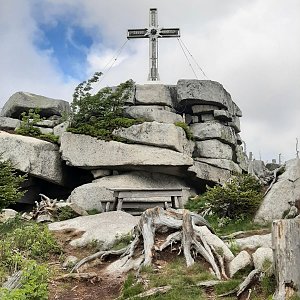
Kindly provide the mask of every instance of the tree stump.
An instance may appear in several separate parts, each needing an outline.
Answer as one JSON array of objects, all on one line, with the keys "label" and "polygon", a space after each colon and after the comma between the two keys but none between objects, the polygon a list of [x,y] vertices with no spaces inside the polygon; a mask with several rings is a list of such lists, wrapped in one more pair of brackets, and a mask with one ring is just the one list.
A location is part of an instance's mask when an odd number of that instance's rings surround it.
[{"label": "tree stump", "polygon": [[277,283],[277,289],[274,298],[276,300],[281,300],[290,299],[295,293],[300,296],[300,218],[279,220],[273,222],[272,227],[272,234],[273,246],[274,260],[275,272]]}]

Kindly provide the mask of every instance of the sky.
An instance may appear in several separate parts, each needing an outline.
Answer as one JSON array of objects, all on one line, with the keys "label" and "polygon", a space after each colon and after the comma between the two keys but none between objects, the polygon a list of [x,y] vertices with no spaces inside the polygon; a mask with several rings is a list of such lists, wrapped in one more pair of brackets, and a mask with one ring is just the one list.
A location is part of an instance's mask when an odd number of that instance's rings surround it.
[{"label": "sky", "polygon": [[[146,39],[130,40],[126,43],[127,29],[148,27],[149,8],[158,8],[159,27],[179,27],[181,31],[181,38],[190,53],[186,55],[190,60],[198,79],[207,79],[220,82],[244,113],[241,119],[241,137],[245,141],[247,152],[252,151],[256,159],[262,159],[269,162],[281,154],[282,161],[296,157],[296,138],[300,138],[300,0],[294,0],[150,0],[0,0],[0,108],[16,91],[24,91],[60,99],[71,101],[74,88],[82,81],[89,78],[95,71],[105,71],[112,65],[96,88],[118,84],[130,78],[140,84],[146,83],[148,72],[148,43]],[[162,83],[175,84],[180,79],[196,79],[181,49],[177,39],[159,39],[159,72]],[[203,75],[198,65],[202,68],[207,77]]]}]

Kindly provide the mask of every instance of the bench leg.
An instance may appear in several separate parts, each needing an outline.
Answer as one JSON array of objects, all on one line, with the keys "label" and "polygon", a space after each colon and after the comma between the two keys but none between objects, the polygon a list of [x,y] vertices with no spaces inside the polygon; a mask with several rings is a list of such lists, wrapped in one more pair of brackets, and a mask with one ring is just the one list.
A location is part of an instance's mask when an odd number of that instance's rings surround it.
[{"label": "bench leg", "polygon": [[178,203],[178,205],[180,209],[181,209],[185,208],[183,206],[182,197],[180,196],[177,197]]},{"label": "bench leg", "polygon": [[117,211],[121,210],[122,209],[123,199],[124,198],[119,198],[118,200],[117,207]]},{"label": "bench leg", "polygon": [[175,196],[171,196],[171,207],[175,209],[176,207]]},{"label": "bench leg", "polygon": [[110,210],[110,202],[107,202],[105,208],[105,212],[111,211]]}]

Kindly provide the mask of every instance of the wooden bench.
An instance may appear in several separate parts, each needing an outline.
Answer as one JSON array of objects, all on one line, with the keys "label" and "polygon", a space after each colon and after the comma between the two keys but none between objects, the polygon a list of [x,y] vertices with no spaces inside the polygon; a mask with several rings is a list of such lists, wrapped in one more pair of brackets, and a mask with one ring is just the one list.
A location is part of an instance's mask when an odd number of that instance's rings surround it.
[{"label": "wooden bench", "polygon": [[[183,192],[183,188],[173,189],[169,188],[159,189],[160,188],[152,189],[151,188],[135,189],[124,188],[116,189],[112,188],[113,194],[115,199],[113,203],[112,210],[130,209],[131,207],[142,208],[146,205],[150,205],[150,207],[158,206],[163,206],[166,208],[170,206],[174,208],[183,208],[182,198]],[[110,211],[110,204],[108,201],[106,204],[106,211]],[[163,198],[170,198],[167,201]],[[143,198],[147,200],[138,200]]]}]

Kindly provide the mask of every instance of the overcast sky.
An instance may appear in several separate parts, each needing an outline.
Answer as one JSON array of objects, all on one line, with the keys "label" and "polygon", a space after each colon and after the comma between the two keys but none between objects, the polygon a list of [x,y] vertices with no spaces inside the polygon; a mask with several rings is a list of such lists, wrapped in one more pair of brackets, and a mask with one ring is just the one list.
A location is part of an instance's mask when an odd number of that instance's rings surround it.
[{"label": "overcast sky", "polygon": [[[15,91],[26,91],[71,101],[74,88],[78,83],[87,78],[95,71],[103,71],[107,64],[126,41],[126,30],[130,28],[144,28],[148,26],[149,8],[158,7],[159,23],[161,27],[180,27],[182,40],[209,79],[220,82],[243,111],[241,122],[241,135],[247,146],[247,152],[252,151],[257,159],[261,158],[266,161],[277,158],[280,152],[284,161],[296,156],[296,137],[300,138],[300,0],[294,0],[147,0],[0,0],[0,108]],[[144,39],[130,41],[126,44],[110,72],[103,78],[100,87],[119,83],[131,78],[138,83],[145,83],[148,73],[148,41]],[[159,39],[159,71],[162,82],[168,84],[176,84],[178,79],[195,78],[176,39]],[[206,79],[196,65],[193,65],[199,79]]]}]

